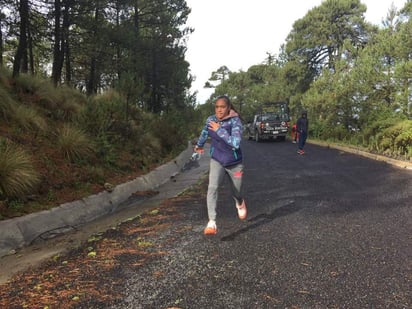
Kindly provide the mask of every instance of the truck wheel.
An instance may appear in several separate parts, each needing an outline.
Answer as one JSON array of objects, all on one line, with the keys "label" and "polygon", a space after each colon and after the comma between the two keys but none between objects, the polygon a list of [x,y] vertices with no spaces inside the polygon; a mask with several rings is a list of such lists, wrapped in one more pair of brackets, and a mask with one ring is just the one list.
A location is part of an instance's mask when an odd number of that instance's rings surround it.
[{"label": "truck wheel", "polygon": [[248,130],[248,140],[252,140],[252,136],[250,130]]},{"label": "truck wheel", "polygon": [[258,132],[256,132],[255,135],[255,140],[256,142],[260,142],[260,140],[261,140]]}]

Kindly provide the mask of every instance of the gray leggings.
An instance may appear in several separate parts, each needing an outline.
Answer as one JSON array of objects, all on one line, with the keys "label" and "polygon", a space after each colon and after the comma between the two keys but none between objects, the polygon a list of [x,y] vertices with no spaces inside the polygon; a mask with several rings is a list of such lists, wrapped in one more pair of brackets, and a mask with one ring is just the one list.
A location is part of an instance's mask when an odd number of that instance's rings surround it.
[{"label": "gray leggings", "polygon": [[218,190],[224,178],[226,172],[230,179],[232,195],[235,200],[237,204],[241,204],[243,200],[241,188],[242,188],[243,164],[239,164],[224,168],[220,163],[213,159],[210,160],[209,181],[207,196],[207,207],[209,220],[216,220],[216,213],[218,194]]}]

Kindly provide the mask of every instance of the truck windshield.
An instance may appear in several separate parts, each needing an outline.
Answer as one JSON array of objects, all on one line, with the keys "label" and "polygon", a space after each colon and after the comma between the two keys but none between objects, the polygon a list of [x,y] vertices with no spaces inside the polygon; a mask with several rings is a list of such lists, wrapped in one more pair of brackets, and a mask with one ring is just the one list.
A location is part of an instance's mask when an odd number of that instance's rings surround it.
[{"label": "truck windshield", "polygon": [[263,116],[262,115],[262,120],[265,121],[267,121],[280,120],[280,119],[279,115],[272,113],[268,114],[267,114]]},{"label": "truck windshield", "polygon": [[275,120],[282,121],[289,121],[289,115],[286,113],[277,114],[273,113],[268,113],[264,115],[262,115],[262,121],[277,121]]},{"label": "truck windshield", "polygon": [[263,113],[265,113],[262,117],[262,121],[283,121],[287,122],[291,120],[288,113],[289,109],[287,103],[281,102],[275,103],[277,102],[273,103],[266,103],[264,107],[263,108]]}]

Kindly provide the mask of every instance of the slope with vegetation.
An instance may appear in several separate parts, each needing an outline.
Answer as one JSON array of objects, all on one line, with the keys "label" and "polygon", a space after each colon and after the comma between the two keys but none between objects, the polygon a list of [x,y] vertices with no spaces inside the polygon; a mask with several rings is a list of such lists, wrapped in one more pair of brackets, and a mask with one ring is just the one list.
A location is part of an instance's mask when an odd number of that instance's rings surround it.
[{"label": "slope with vegetation", "polygon": [[196,119],[194,110],[183,113],[170,113],[159,115],[143,111],[139,108],[129,106],[125,115],[126,102],[118,92],[111,91],[88,98],[77,90],[66,87],[54,87],[49,81],[25,75],[13,78],[3,71],[0,84],[0,219],[8,218],[56,206],[61,203],[66,202],[104,190],[104,184],[109,183],[113,185],[132,179],[171,158],[186,147],[194,122],[183,120],[191,113],[190,118]]},{"label": "slope with vegetation", "polygon": [[186,146],[198,118],[195,108],[195,96],[188,92],[192,81],[185,55],[186,49],[185,42],[192,29],[184,26],[190,11],[184,0],[150,1],[85,1],[5,0],[0,7],[0,218],[7,218],[47,208],[102,190],[105,183],[115,184],[136,176],[169,159]]}]

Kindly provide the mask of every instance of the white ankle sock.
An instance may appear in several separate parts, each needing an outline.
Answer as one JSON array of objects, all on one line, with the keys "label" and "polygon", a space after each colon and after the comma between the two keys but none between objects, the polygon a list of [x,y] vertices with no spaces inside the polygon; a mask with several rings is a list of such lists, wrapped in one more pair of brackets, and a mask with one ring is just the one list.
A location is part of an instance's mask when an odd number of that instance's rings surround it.
[{"label": "white ankle sock", "polygon": [[207,227],[214,228],[216,228],[216,221],[214,220],[209,220],[208,225],[207,223]]}]

